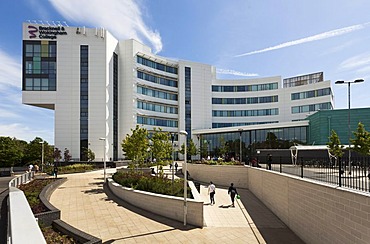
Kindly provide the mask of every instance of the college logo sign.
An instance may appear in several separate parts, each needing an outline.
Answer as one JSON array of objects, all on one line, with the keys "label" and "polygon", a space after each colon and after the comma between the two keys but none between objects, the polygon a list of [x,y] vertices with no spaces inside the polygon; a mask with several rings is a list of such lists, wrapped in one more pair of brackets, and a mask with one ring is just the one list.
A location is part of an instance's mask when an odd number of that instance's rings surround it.
[{"label": "college logo sign", "polygon": [[32,25],[28,25],[28,29],[29,37],[30,39],[37,38],[37,37],[40,39],[57,39],[57,36],[60,35],[67,35],[67,33],[64,27],[62,26],[41,26],[37,27]]}]

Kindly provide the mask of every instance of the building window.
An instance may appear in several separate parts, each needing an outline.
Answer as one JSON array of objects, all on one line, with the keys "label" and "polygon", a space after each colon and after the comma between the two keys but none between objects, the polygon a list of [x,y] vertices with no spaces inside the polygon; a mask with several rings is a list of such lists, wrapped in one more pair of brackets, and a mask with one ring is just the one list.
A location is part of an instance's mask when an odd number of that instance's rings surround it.
[{"label": "building window", "polygon": [[316,97],[331,95],[331,89],[329,88],[325,88],[323,89],[313,90],[304,92],[294,93],[291,94],[291,100],[298,100],[311,98]]},{"label": "building window", "polygon": [[178,74],[178,69],[179,68],[166,65],[156,62],[153,61],[140,56],[137,56],[137,63],[144,65],[148,67],[163,71],[174,74]]},{"label": "building window", "polygon": [[27,91],[56,91],[56,72],[57,67],[56,62],[56,41],[46,41],[23,41],[23,72],[22,76],[23,82],[22,90]]},{"label": "building window", "polygon": [[241,98],[212,98],[212,104],[250,104],[269,103],[278,102],[278,96],[267,96],[265,97],[259,97]]},{"label": "building window", "polygon": [[166,127],[178,127],[178,121],[176,120],[163,119],[159,118],[145,117],[141,116],[137,116],[137,123],[140,124],[157,126]]},{"label": "building window", "polygon": [[213,110],[212,113],[213,117],[243,117],[262,116],[272,116],[280,114],[278,108],[272,108],[274,109],[270,109],[250,110]]},{"label": "building window", "polygon": [[322,103],[318,104],[315,104],[299,106],[295,106],[291,108],[291,113],[293,114],[300,113],[304,113],[316,111],[321,110],[331,110],[333,109],[331,103]]},{"label": "building window", "polygon": [[87,157],[86,152],[88,148],[88,105],[89,96],[88,91],[89,80],[88,79],[88,71],[89,47],[86,45],[81,45],[80,48],[80,161],[87,161]]},{"label": "building window", "polygon": [[256,91],[273,90],[278,89],[278,83],[276,82],[272,83],[262,84],[254,85],[234,86],[223,86],[213,85],[212,88],[212,92],[245,92]]},{"label": "building window", "polygon": [[145,73],[141,71],[137,71],[137,77],[140,79],[155,83],[167,86],[176,87],[177,87],[177,80],[174,80],[166,78],[159,76],[146,73]]}]

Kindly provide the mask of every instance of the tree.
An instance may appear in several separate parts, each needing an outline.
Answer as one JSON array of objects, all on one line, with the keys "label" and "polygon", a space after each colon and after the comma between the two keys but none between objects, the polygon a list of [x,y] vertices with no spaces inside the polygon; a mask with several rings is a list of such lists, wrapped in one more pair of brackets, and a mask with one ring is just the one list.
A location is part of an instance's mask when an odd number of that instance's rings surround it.
[{"label": "tree", "polygon": [[356,131],[353,133],[355,137],[355,138],[350,140],[351,142],[354,146],[353,150],[363,155],[370,155],[370,134],[367,130],[366,132],[364,125],[360,122],[358,124],[357,131]]},{"label": "tree", "polygon": [[18,162],[20,162],[23,156],[23,148],[19,146],[23,143],[15,138],[5,137],[0,137],[0,167],[9,167],[13,166]]},{"label": "tree", "polygon": [[135,163],[139,164],[141,166],[144,162],[145,159],[147,155],[147,151],[149,147],[149,142],[147,129],[139,127],[139,125],[137,125],[135,129],[131,129],[132,134],[131,135],[127,134],[125,139],[123,140],[121,145],[123,151],[129,159],[130,159]]},{"label": "tree", "polygon": [[201,143],[199,151],[200,151],[201,159],[203,156],[203,158],[207,156],[208,152],[208,145],[207,140],[204,140],[199,143]]},{"label": "tree", "polygon": [[25,162],[30,163],[41,162],[42,152],[42,143],[44,143],[44,141],[43,139],[39,137],[35,137],[35,139],[30,142],[27,146],[25,152],[24,160]]},{"label": "tree", "polygon": [[329,147],[329,151],[331,155],[334,155],[335,163],[335,167],[337,164],[338,159],[342,157],[343,153],[343,147],[345,146],[341,145],[341,144],[340,140],[337,134],[333,129],[331,132],[331,136],[329,137],[329,141],[327,144]]},{"label": "tree", "polygon": [[65,147],[64,154],[64,160],[65,162],[69,162],[70,161],[72,157],[69,150],[66,148]]},{"label": "tree", "polygon": [[[187,145],[187,157],[189,157],[197,155],[197,151],[198,151],[195,144],[193,140],[192,139],[190,140],[189,141]],[[184,154],[185,150],[185,144],[182,144],[181,146],[181,150],[180,148],[179,153]]]},{"label": "tree", "polygon": [[221,137],[220,140],[219,155],[217,156],[220,156],[224,158],[225,158],[227,151],[228,153],[228,148],[225,140],[224,137]]},{"label": "tree", "polygon": [[53,157],[55,162],[58,163],[62,157],[61,154],[61,150],[60,150],[56,147],[54,148]]},{"label": "tree", "polygon": [[151,148],[152,148],[153,157],[156,158],[157,162],[161,162],[165,159],[167,159],[171,158],[172,150],[171,136],[169,132],[163,132],[161,128],[158,129],[154,128],[154,132],[151,139],[152,139],[153,144]]}]

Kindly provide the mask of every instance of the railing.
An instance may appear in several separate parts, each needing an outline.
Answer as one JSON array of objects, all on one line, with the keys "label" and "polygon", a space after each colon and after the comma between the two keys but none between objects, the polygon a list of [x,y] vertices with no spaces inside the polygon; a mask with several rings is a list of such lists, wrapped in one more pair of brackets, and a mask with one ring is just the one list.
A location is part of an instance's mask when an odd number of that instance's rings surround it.
[{"label": "railing", "polygon": [[[352,157],[350,166],[348,163],[348,158],[344,158],[336,160],[333,158],[331,161],[327,156],[326,158],[302,157],[298,158],[296,165],[293,164],[290,157],[274,157],[271,166],[271,170],[298,176],[324,182],[342,187],[368,192],[370,192],[370,179],[369,181],[370,173],[370,162],[369,157]],[[260,163],[260,167],[268,169],[268,163]]]}]

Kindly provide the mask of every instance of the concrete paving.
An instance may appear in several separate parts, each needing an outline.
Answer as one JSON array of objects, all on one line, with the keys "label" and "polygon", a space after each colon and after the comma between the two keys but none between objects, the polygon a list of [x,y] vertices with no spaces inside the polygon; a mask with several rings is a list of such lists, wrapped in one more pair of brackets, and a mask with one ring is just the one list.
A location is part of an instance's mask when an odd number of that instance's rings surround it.
[{"label": "concrete paving", "polygon": [[[61,210],[61,219],[79,229],[102,239],[104,243],[304,243],[296,236],[251,193],[247,190],[237,189],[242,198],[236,202],[235,208],[230,207],[231,201],[225,188],[217,187],[215,197],[216,204],[211,207],[206,184],[201,185],[201,196],[204,201],[204,210],[205,228],[197,228],[190,226],[183,227],[183,223],[162,217],[135,207],[115,197],[103,184],[103,171],[96,171],[88,173],[65,175],[60,176],[69,180],[59,187],[52,195],[50,200],[53,205]],[[116,169],[108,169],[108,175],[114,173]]]}]

